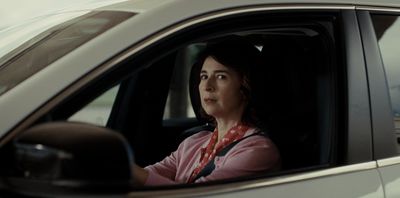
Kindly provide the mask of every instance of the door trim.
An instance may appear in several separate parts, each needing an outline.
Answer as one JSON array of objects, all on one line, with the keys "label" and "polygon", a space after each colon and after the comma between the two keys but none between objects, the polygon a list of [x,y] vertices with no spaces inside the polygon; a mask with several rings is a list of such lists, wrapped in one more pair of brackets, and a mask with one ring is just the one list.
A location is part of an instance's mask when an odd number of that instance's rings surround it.
[{"label": "door trim", "polygon": [[188,185],[183,189],[181,185],[172,187],[173,189],[162,190],[158,190],[157,187],[147,188],[143,191],[140,190],[129,193],[129,197],[189,197],[202,196],[220,193],[224,193],[247,190],[264,187],[288,183],[297,182],[325,177],[330,177],[338,175],[351,173],[363,171],[373,170],[377,168],[377,164],[376,161],[369,162],[344,166],[321,170],[312,171],[303,173],[293,174],[283,176],[273,177],[261,179],[249,180],[241,182],[234,182],[226,184],[212,185],[192,187]]},{"label": "door trim", "polygon": [[400,164],[400,156],[395,157],[389,158],[378,160],[377,161],[377,166],[380,167],[384,167],[394,165]]}]

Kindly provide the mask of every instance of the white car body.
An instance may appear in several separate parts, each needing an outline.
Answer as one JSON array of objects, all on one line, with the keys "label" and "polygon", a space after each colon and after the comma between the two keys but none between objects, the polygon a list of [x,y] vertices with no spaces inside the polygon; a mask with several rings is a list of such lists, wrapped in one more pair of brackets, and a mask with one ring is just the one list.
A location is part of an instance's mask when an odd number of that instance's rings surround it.
[{"label": "white car body", "polygon": [[[0,129],[1,145],[5,144],[12,136],[12,131],[17,131],[28,126],[38,112],[47,110],[60,99],[87,82],[111,68],[117,63],[177,31],[211,19],[242,13],[250,13],[260,11],[323,10],[382,11],[400,13],[400,2],[395,0],[384,0],[380,1],[366,0],[260,0],[249,0],[245,1],[237,0],[164,0],[160,1],[152,0],[134,0],[132,1],[117,1],[113,4],[96,8],[95,11],[115,11],[132,12],[137,14],[74,50],[25,80],[0,96]],[[395,198],[400,197],[400,156],[392,156],[387,158],[378,158],[369,162],[353,163],[321,170],[301,172],[294,174],[240,182],[188,188],[163,189],[151,191],[133,191],[125,196],[134,197],[251,197],[263,197],[274,198],[287,197],[308,198],[312,197],[369,198]],[[353,131],[371,131],[370,127],[373,122],[368,111],[376,111],[370,108],[364,91],[356,91],[366,89],[364,85],[352,84],[351,78],[367,78],[351,71],[352,67],[357,68],[365,66],[356,62],[348,67],[349,87],[348,118],[349,123],[359,123],[348,127],[349,133]],[[14,29],[22,35],[12,35],[16,38],[7,37],[9,49],[0,48],[0,56],[4,54],[25,41],[32,37],[38,32],[49,27],[48,24],[56,24],[70,17],[91,11],[90,5],[77,11],[68,10],[64,13],[57,13],[53,16],[47,16],[42,19],[38,18],[34,26],[20,27],[24,32]],[[349,137],[347,148],[361,149],[371,143]],[[357,55],[347,52],[349,61]],[[357,153],[349,153],[349,158],[357,158]],[[6,35],[15,30],[11,29],[0,33]],[[51,18],[55,19],[52,23]]]}]

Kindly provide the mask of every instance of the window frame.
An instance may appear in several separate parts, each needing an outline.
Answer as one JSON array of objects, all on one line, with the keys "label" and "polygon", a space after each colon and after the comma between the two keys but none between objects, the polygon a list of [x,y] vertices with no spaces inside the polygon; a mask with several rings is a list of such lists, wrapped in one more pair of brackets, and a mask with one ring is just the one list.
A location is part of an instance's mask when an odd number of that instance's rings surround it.
[{"label": "window frame", "polygon": [[383,63],[378,42],[370,15],[370,12],[368,8],[360,8],[357,12],[357,16],[359,21],[360,31],[363,44],[363,48],[365,55],[365,62],[368,78],[368,82],[371,111],[371,123],[373,135],[373,147],[374,159],[382,159],[397,156],[394,127],[391,104],[390,103],[390,96]]},{"label": "window frame", "polygon": [[[313,168],[296,171],[296,172],[306,176],[308,171],[315,171],[319,174],[319,170],[323,171],[326,170],[328,174],[324,176],[336,174],[336,170],[353,172],[355,171],[372,169],[376,167],[372,157],[372,143],[371,130],[369,125],[365,126],[365,122],[369,123],[370,121],[369,113],[365,116],[357,114],[359,112],[348,103],[349,113],[347,108],[345,107],[339,110],[341,114],[350,115],[351,119],[347,120],[352,123],[352,124],[347,133],[343,133],[344,137],[336,137],[348,141],[344,144],[338,144],[343,150],[339,149],[343,158],[338,166],[344,165],[345,166],[336,168],[333,166]],[[344,44],[346,49],[350,46],[351,49],[359,47],[359,51],[357,49],[355,58],[346,59],[346,63],[338,63],[346,65],[344,69],[348,69],[347,66],[355,62],[359,63],[363,61],[363,53],[361,49],[361,41],[357,26],[357,18],[354,10],[334,10],[336,11],[329,10],[332,12],[342,13],[344,24],[346,33],[350,33],[350,36],[345,36],[341,35],[346,44]],[[366,78],[360,80],[352,77],[357,75],[357,73],[366,76],[363,65],[358,64],[359,67],[352,68],[352,73],[347,76],[346,82],[341,82],[346,85],[351,84],[348,90],[341,90],[343,91],[347,91],[345,95],[352,99],[351,103],[359,101],[363,111],[369,111],[369,102],[368,97],[360,99],[356,97],[362,95],[367,97],[367,89]],[[176,190],[178,191],[196,186],[207,188],[212,188],[212,185],[217,185],[230,186],[239,185],[248,182],[254,184],[261,183],[265,183],[265,186],[286,183],[285,182],[273,177],[260,176],[260,177],[244,180],[233,180],[212,182],[205,184],[183,185],[160,187],[155,187],[143,188],[146,190],[151,189],[161,193],[168,192],[162,189]],[[282,175],[292,181],[302,181],[303,179],[318,178],[323,176],[321,174],[316,177],[309,177],[307,176],[299,180],[294,179],[291,174],[296,173],[294,172],[283,172],[277,175]],[[352,50],[346,50],[346,58],[352,57],[353,53]],[[347,165],[355,164],[358,163],[353,169],[346,166]],[[135,195],[146,192],[140,191],[132,193]],[[368,144],[355,144],[354,141],[366,143]],[[284,13],[288,10],[283,10],[277,13]],[[361,126],[356,123],[363,123]],[[355,92],[358,94],[351,94]]]}]

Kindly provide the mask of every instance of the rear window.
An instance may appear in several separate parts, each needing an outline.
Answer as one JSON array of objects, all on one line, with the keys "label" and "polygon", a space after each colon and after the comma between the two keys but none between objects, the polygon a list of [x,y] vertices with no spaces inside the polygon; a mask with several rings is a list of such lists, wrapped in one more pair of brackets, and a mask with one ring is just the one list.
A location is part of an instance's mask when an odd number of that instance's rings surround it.
[{"label": "rear window", "polygon": [[0,58],[0,95],[9,90],[21,82],[52,63],[58,59],[72,51],[76,48],[87,42],[136,14],[135,13],[108,11],[95,11],[57,25],[47,30],[26,42],[8,54]]}]

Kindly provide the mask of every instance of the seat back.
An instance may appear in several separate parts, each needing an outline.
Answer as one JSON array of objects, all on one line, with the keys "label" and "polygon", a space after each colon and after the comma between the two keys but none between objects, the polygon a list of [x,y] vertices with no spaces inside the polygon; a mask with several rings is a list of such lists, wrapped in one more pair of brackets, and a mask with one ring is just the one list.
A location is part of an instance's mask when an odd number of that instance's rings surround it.
[{"label": "seat back", "polygon": [[318,127],[318,102],[317,73],[312,55],[309,46],[304,42],[300,42],[308,39],[305,37],[293,37],[277,35],[271,35],[264,39],[260,66],[253,73],[252,78],[254,82],[252,86],[253,102],[262,127],[267,130],[270,137],[278,147],[281,153],[283,169],[293,169],[320,164],[320,151]]}]

